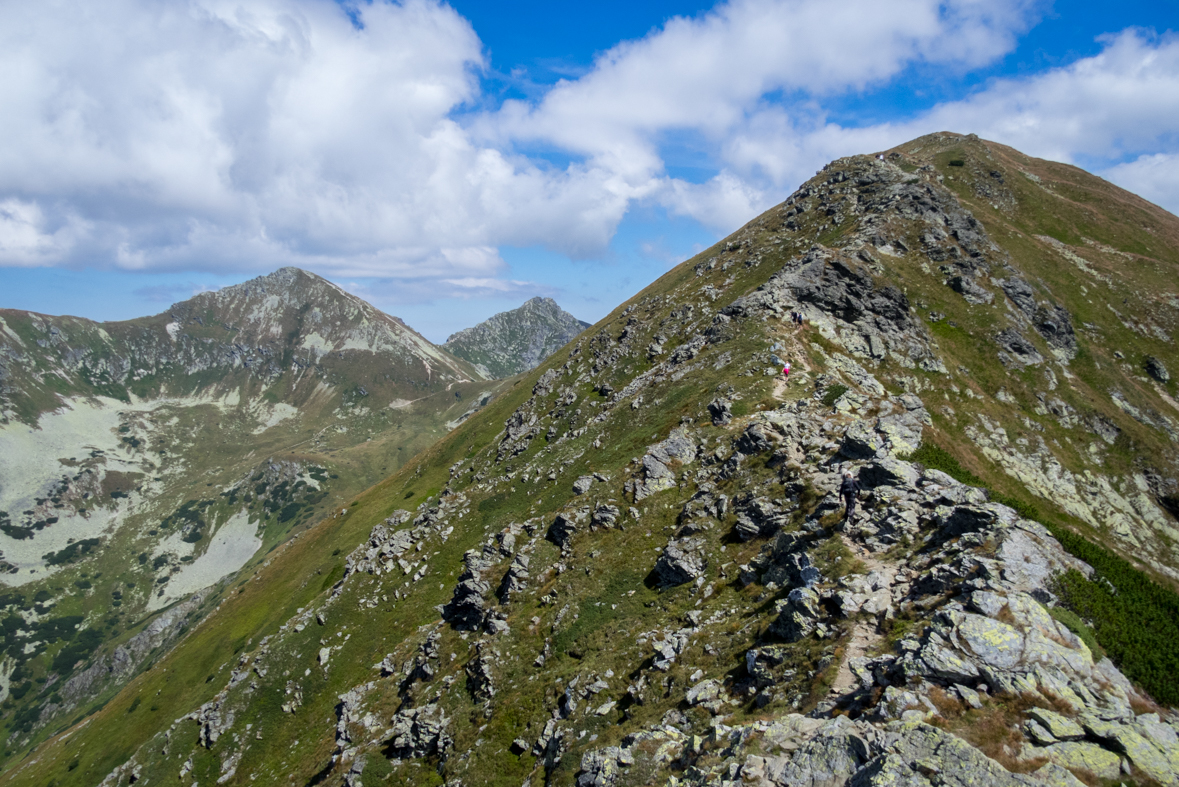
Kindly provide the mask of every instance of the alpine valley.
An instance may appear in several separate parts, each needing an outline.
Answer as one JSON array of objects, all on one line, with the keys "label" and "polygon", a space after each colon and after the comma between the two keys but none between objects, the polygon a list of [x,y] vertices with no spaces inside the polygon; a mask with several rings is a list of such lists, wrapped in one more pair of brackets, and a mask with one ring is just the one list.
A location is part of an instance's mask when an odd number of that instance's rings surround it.
[{"label": "alpine valley", "polygon": [[[5,642],[0,678],[9,751],[108,697],[221,601],[230,581],[245,581],[277,545],[336,512],[354,495],[382,479],[488,401],[501,385],[392,318],[317,276],[291,268],[218,292],[202,294],[154,317],[108,324],[8,310],[0,313],[0,576]],[[517,326],[516,334],[552,345],[544,326]],[[514,326],[511,314],[497,316],[499,323]]]},{"label": "alpine valley", "polygon": [[[116,324],[2,312],[4,579],[4,783],[15,785],[223,784],[676,785],[1179,785],[1179,394],[1173,377],[1179,306],[1179,218],[1074,167],[1038,160],[976,137],[941,132],[884,152],[835,160],[781,204],[674,269],[530,370],[503,382],[484,379],[519,347],[545,347],[498,323],[451,337],[463,361],[324,281],[292,269],[188,301],[157,317]],[[860,485],[859,510],[848,518],[838,490],[846,472]],[[529,324],[563,325],[532,303]]]}]

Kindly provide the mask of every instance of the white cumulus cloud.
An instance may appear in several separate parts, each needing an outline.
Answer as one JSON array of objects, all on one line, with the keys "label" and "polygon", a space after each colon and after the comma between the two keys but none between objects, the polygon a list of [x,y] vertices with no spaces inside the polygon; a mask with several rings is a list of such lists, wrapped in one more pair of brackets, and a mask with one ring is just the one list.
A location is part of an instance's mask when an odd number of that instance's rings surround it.
[{"label": "white cumulus cloud", "polygon": [[[729,231],[770,205],[832,157],[887,147],[931,130],[971,131],[1053,159],[1105,162],[1107,176],[1173,209],[1178,203],[1179,41],[1130,30],[1106,39],[1099,55],[1029,77],[991,81],[973,94],[899,122],[855,128],[830,121],[825,103],[889,84],[917,64],[962,73],[995,61],[1037,20],[1047,0],[731,0],[696,18],[675,18],[639,40],[623,42],[600,55],[585,75],[557,83],[533,101],[511,101],[487,111],[479,77],[487,67],[477,30],[439,0],[360,1],[345,8],[330,0],[115,0],[84,4],[50,1],[0,5],[0,265],[92,265],[137,270],[263,271],[289,263],[340,276],[398,280],[405,291],[466,295],[518,292],[532,285],[505,279],[500,247],[539,245],[576,258],[603,254],[626,212],[637,202],[693,218],[716,232]],[[688,139],[706,163],[703,183],[673,176],[666,162],[676,139]],[[544,152],[557,150],[566,163],[551,165]]]}]

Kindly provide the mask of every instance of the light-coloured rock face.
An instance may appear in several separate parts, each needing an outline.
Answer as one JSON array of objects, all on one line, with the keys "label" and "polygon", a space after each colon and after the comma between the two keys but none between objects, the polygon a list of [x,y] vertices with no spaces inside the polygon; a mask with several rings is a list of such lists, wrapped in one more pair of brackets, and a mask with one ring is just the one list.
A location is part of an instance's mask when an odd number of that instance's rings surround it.
[{"label": "light-coloured rock face", "polygon": [[1121,758],[1118,754],[1093,743],[1085,742],[1061,742],[1045,747],[1039,752],[1048,757],[1055,763],[1065,768],[1089,772],[1103,779],[1116,779],[1121,772]]},{"label": "light-coloured rock face", "polygon": [[[986,457],[998,463],[1030,491],[1042,498],[1052,501],[1074,516],[1095,527],[1107,528],[1134,547],[1144,547],[1143,532],[1155,531],[1172,539],[1179,539],[1179,527],[1138,486],[1134,480],[1113,479],[1091,471],[1078,475],[1064,468],[1041,440],[1035,453],[1026,453],[1011,443],[1004,428],[984,416],[979,416],[981,428],[967,427],[966,433]],[[1119,493],[1114,484],[1122,486],[1125,491]]]}]

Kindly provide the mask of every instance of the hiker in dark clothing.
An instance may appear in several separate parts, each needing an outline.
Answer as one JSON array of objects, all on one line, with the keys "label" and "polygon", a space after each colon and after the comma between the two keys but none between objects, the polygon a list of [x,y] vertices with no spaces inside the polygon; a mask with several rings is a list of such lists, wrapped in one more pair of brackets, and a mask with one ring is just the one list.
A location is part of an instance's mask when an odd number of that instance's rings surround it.
[{"label": "hiker in dark clothing", "polygon": [[840,492],[844,499],[845,503],[845,520],[850,520],[854,514],[857,494],[860,490],[859,484],[853,477],[850,471],[845,471],[843,479],[840,488]]}]

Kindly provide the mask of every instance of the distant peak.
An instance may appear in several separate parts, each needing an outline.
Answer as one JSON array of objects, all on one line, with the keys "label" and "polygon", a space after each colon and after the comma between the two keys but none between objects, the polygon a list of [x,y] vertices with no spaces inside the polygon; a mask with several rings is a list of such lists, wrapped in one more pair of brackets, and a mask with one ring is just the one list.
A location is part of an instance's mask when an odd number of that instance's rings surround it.
[{"label": "distant peak", "polygon": [[500,313],[477,325],[452,334],[443,346],[453,354],[474,364],[496,378],[509,377],[534,367],[581,332],[588,324],[566,312],[550,297],[536,296],[530,299],[516,309]]}]

